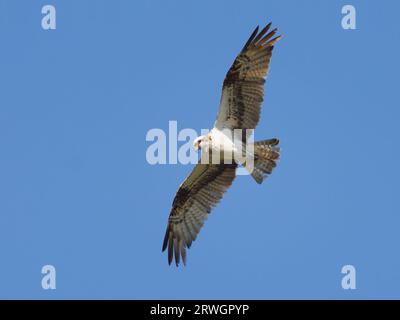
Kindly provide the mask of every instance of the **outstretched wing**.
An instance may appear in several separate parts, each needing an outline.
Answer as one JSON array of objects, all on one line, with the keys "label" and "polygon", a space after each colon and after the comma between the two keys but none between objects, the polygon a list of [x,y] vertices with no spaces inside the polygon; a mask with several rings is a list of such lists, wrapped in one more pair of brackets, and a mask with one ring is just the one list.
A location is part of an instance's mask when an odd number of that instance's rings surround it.
[{"label": "outstretched wing", "polygon": [[280,40],[280,36],[274,38],[277,28],[267,33],[272,23],[269,23],[265,28],[258,33],[259,27],[256,28],[237,57],[228,72],[224,80],[220,105],[215,127],[219,129],[227,128],[232,129],[254,129],[259,122],[261,105],[263,101],[264,93],[264,84],[268,71],[273,48],[276,41]]},{"label": "outstretched wing", "polygon": [[170,265],[174,256],[177,267],[181,257],[184,264],[186,264],[186,248],[189,248],[196,237],[212,209],[221,199],[226,190],[230,187],[236,175],[236,164],[204,164],[198,163],[191,173],[181,185],[174,199],[163,244],[163,252],[168,246],[168,261]]}]

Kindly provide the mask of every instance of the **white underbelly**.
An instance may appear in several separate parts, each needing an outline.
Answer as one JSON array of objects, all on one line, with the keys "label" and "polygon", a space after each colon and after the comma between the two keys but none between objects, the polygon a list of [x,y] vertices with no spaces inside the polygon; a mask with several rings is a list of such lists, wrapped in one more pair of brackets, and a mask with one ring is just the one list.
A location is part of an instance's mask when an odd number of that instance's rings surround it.
[{"label": "white underbelly", "polygon": [[240,159],[243,154],[242,150],[243,150],[242,142],[240,139],[233,137],[232,131],[228,130],[220,131],[219,129],[213,128],[210,133],[212,150],[216,151],[218,153],[222,151],[225,155],[229,154],[236,159]]}]

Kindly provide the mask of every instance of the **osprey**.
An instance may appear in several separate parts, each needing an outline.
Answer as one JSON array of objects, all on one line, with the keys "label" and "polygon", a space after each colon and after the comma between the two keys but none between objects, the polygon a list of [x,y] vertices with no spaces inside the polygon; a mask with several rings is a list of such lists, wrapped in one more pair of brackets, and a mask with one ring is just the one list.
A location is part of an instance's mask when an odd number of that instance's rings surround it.
[{"label": "osprey", "polygon": [[[181,259],[186,265],[186,250],[196,238],[208,215],[220,200],[235,178],[238,165],[246,166],[257,183],[261,184],[266,176],[270,174],[274,168],[279,157],[278,139],[272,139],[251,143],[246,142],[259,121],[261,105],[263,101],[265,80],[268,70],[274,44],[279,40],[281,36],[274,37],[278,29],[270,30],[270,23],[259,32],[259,27],[257,26],[230,68],[224,80],[218,114],[213,128],[208,135],[196,138],[194,142],[195,151],[202,149],[201,159],[190,174],[180,186],[172,205],[162,249],[164,252],[168,247],[168,261],[170,265],[174,258],[177,267]],[[217,161],[210,160],[215,154],[219,156]],[[227,154],[232,154],[234,158],[227,159]],[[247,162],[253,162],[250,167]]]}]

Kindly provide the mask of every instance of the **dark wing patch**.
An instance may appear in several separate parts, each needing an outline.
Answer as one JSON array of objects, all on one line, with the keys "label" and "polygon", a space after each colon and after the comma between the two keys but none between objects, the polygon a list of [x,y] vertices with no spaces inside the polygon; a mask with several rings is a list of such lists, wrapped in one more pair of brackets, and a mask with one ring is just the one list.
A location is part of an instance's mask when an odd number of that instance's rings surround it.
[{"label": "dark wing patch", "polygon": [[191,244],[196,238],[208,215],[211,211],[222,198],[224,193],[231,185],[236,175],[236,164],[204,164],[198,163],[192,172],[181,185],[176,195],[172,205],[162,249],[164,251],[168,248],[168,261],[170,265],[174,257],[178,267],[181,257],[184,264],[186,264],[186,248],[190,248]]}]

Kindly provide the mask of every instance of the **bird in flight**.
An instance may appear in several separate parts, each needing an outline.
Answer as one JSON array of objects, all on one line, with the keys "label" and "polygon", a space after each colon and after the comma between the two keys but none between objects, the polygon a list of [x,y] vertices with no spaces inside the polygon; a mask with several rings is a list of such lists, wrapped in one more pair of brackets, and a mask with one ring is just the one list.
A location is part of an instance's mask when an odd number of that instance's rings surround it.
[{"label": "bird in flight", "polygon": [[[270,30],[271,22],[260,31],[257,26],[230,68],[224,80],[218,114],[213,128],[207,135],[196,138],[194,142],[194,147],[197,152],[200,148],[202,152],[200,160],[191,173],[180,186],[172,204],[162,248],[164,252],[168,247],[168,263],[171,264],[174,259],[177,267],[181,260],[186,266],[186,249],[190,248],[192,243],[196,238],[208,215],[222,198],[224,193],[231,185],[236,175],[236,168],[240,165],[245,166],[257,183],[261,184],[266,176],[270,174],[275,167],[280,155],[278,145],[279,139],[269,139],[248,144],[248,140],[259,121],[261,106],[263,101],[265,79],[267,75],[274,45],[282,36],[276,36],[277,29]],[[218,156],[215,162],[214,154]]]}]

